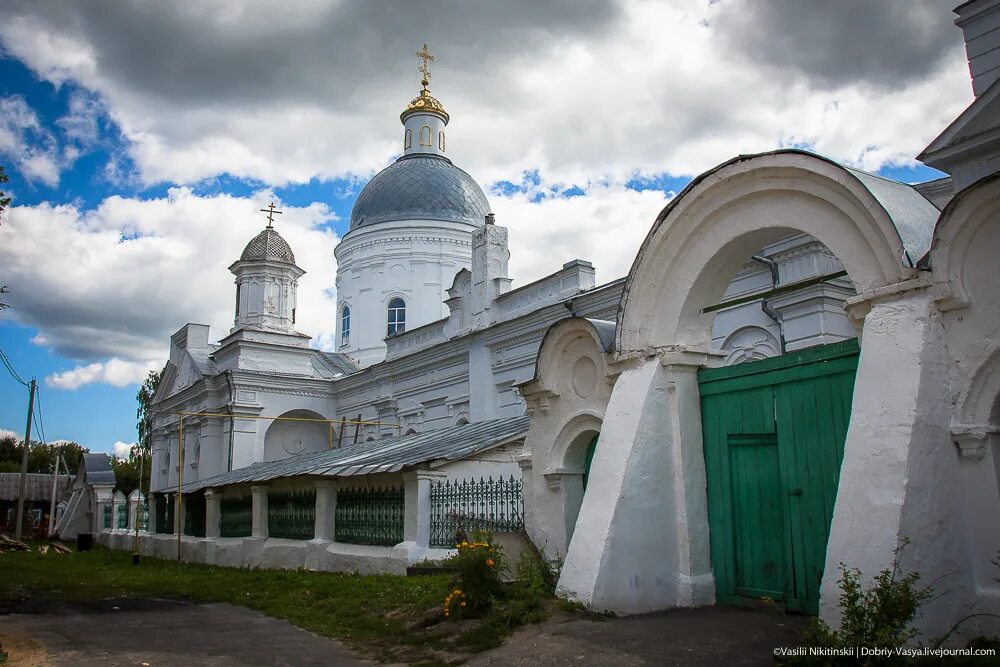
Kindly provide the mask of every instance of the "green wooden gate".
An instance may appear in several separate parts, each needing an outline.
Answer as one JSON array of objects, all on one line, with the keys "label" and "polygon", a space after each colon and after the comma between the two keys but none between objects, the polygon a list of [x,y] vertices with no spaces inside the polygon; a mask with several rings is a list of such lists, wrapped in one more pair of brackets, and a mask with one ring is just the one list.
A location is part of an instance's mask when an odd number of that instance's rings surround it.
[{"label": "green wooden gate", "polygon": [[848,424],[859,350],[855,340],[812,348],[756,362],[699,371],[711,539],[711,556],[719,603],[737,603],[748,598],[770,598],[784,603],[786,609],[811,613],[818,612],[819,592]]}]

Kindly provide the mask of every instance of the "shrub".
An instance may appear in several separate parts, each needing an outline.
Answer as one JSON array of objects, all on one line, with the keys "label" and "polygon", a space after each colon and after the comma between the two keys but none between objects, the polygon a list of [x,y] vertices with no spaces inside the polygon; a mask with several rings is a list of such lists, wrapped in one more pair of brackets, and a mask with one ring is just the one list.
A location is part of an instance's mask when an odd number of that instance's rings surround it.
[{"label": "shrub", "polygon": [[863,584],[860,570],[840,564],[841,576],[838,582],[840,590],[839,605],[843,617],[839,630],[832,630],[823,620],[815,619],[805,632],[804,639],[808,645],[835,648],[861,647],[872,648],[898,647],[904,645],[919,634],[911,625],[919,616],[922,607],[934,598],[932,587],[919,587],[920,574],[913,572],[904,572],[899,563],[900,554],[909,541],[904,539],[895,550],[891,568],[885,569],[878,573],[867,587]]},{"label": "shrub", "polygon": [[495,544],[491,534],[480,532],[473,535],[472,541],[464,540],[456,544],[458,553],[446,561],[446,564],[457,569],[456,586],[445,602],[445,614],[450,618],[481,615],[501,592],[501,577],[507,572],[507,566],[502,550]]}]

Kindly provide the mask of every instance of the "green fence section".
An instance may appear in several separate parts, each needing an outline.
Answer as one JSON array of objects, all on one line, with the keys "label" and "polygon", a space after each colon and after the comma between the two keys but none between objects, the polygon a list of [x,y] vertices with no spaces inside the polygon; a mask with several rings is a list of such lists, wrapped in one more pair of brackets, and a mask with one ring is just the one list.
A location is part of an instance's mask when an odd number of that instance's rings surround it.
[{"label": "green fence section", "polygon": [[356,544],[393,546],[403,541],[404,492],[402,487],[396,488],[377,488],[338,489],[335,517],[335,541]]},{"label": "green fence section", "polygon": [[252,496],[232,498],[222,498],[220,504],[220,537],[248,537],[252,535]]},{"label": "green fence section", "polygon": [[308,540],[314,537],[315,510],[316,494],[315,489],[307,491],[294,491],[282,493],[272,493],[268,495],[268,529],[270,537],[291,539]]},{"label": "green fence section", "polygon": [[109,530],[112,528],[112,507],[109,505],[104,505],[103,510],[103,528]]},{"label": "green fence section", "polygon": [[523,482],[511,476],[507,478],[467,479],[432,483],[430,495],[431,504],[430,537],[430,546],[441,548],[454,548],[458,536],[463,533],[467,535],[476,531],[503,532],[524,530]]},{"label": "green fence section", "polygon": [[206,507],[205,497],[203,492],[197,492],[192,494],[184,496],[183,508],[184,514],[184,534],[189,536],[198,537],[205,537]]},{"label": "green fence section", "polygon": [[149,524],[149,513],[148,496],[141,499],[138,515],[139,529],[144,531],[148,530]]},{"label": "green fence section", "polygon": [[117,529],[127,529],[128,523],[129,506],[127,502],[116,506],[117,518]]}]

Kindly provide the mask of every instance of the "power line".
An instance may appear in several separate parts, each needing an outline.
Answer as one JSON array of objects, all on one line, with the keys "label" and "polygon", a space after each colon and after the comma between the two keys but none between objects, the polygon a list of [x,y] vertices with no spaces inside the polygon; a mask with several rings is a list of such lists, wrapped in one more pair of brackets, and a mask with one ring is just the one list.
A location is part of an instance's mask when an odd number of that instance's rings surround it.
[{"label": "power line", "polygon": [[15,380],[27,388],[29,385],[17,372],[14,368],[9,358],[4,351],[0,348],[0,361]]},{"label": "power line", "polygon": [[42,407],[40,386],[36,388],[36,402],[38,410],[38,423],[35,424],[41,435],[43,444],[48,442],[44,428],[44,421]]}]

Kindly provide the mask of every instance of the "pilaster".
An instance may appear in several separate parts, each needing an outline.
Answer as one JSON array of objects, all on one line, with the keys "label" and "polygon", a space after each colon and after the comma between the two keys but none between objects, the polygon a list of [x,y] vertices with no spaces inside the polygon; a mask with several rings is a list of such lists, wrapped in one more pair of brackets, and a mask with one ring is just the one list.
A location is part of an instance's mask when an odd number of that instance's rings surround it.
[{"label": "pilaster", "polygon": [[316,488],[314,540],[333,541],[335,533],[335,518],[337,503],[337,485],[335,480],[320,480],[314,483]]},{"label": "pilaster", "polygon": [[205,538],[216,538],[220,537],[221,503],[221,492],[215,489],[205,489],[206,522],[205,525]]},{"label": "pilaster", "polygon": [[443,480],[446,476],[444,472],[427,470],[417,470],[404,473],[404,541],[414,543],[419,547],[428,548],[430,535],[430,489],[433,482]]},{"label": "pilaster", "polygon": [[266,485],[254,485],[250,487],[252,499],[252,537],[257,538],[266,538],[269,536],[268,515],[268,491],[269,487]]}]

